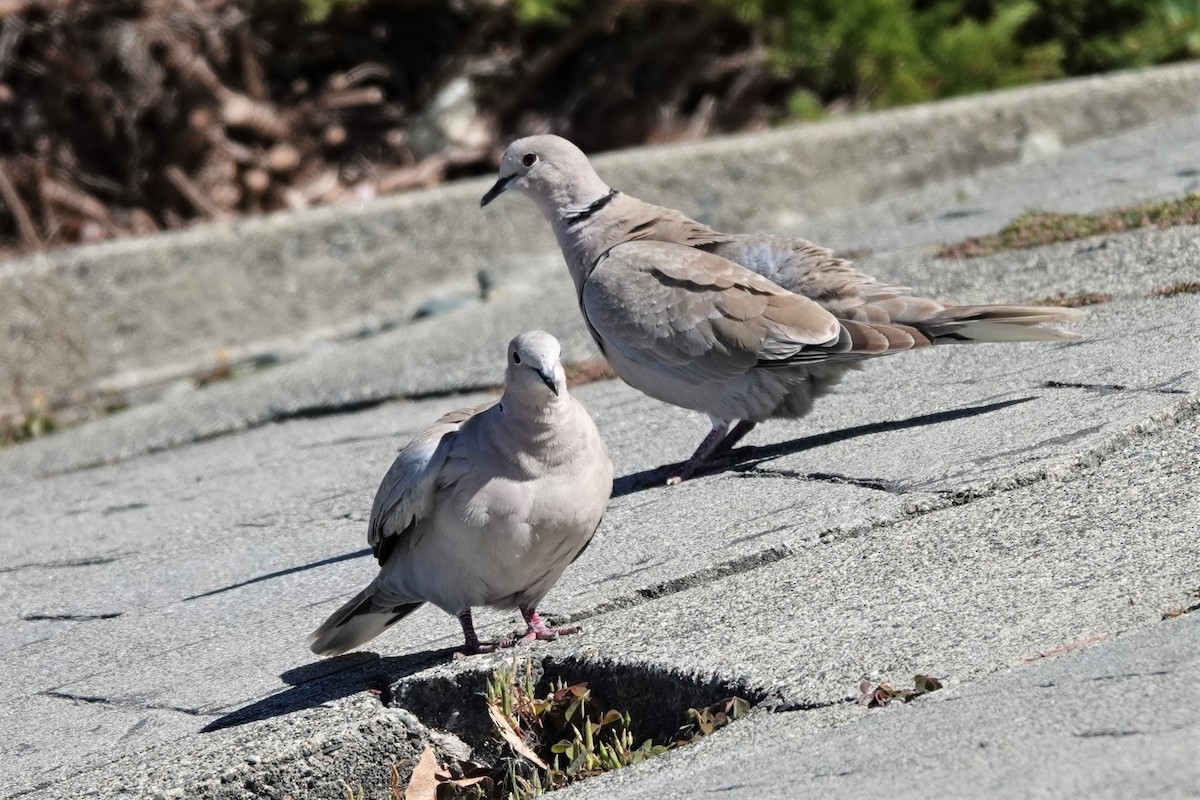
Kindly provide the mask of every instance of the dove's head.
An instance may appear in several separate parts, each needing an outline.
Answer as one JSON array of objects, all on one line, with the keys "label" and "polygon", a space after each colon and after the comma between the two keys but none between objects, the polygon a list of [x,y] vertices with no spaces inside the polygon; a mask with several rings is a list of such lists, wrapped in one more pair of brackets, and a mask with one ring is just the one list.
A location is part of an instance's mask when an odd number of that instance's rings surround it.
[{"label": "dove's head", "polygon": [[507,353],[508,363],[505,384],[505,397],[513,396],[521,403],[542,406],[566,396],[566,379],[564,370],[560,362],[561,345],[553,335],[540,331],[531,331],[519,335],[510,342]]},{"label": "dove's head", "polygon": [[555,217],[573,209],[582,208],[606,195],[610,190],[595,172],[584,153],[568,140],[552,135],[535,135],[514,141],[506,150],[500,162],[499,179],[481,200],[481,206],[485,206],[506,191],[513,190],[529,196],[548,217]]}]

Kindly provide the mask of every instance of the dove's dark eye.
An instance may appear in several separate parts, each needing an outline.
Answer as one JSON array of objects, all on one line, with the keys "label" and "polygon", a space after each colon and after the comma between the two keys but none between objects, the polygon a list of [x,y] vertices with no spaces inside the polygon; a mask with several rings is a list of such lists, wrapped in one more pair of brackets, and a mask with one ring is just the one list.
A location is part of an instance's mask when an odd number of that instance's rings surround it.
[{"label": "dove's dark eye", "polygon": [[538,160],[537,154],[532,153],[528,153],[523,156],[522,160],[522,164],[527,168],[532,167]]},{"label": "dove's dark eye", "polygon": [[521,364],[521,359],[518,353],[514,352],[512,355],[513,363],[516,364]]}]

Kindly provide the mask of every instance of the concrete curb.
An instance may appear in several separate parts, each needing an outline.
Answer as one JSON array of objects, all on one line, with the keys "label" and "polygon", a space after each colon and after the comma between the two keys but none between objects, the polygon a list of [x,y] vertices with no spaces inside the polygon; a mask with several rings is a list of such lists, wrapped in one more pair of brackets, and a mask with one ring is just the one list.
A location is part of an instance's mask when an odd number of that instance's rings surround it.
[{"label": "concrete curb", "polygon": [[[491,180],[479,179],[359,205],[281,214],[142,239],[69,249],[0,265],[0,318],[8,321],[0,338],[0,412],[27,403],[36,390],[55,403],[81,402],[93,396],[175,378],[212,365],[219,358],[239,359],[306,348],[298,339],[342,338],[374,331],[407,318],[433,286],[471,286],[483,270],[517,271],[554,251],[553,240],[530,206],[513,202],[481,216],[476,202]],[[1007,162],[1044,157],[1065,146],[1105,136],[1200,107],[1200,62],[1049,84],[760,133],[614,153],[597,159],[607,180],[649,199],[680,207],[730,230],[793,227],[805,218]]]}]

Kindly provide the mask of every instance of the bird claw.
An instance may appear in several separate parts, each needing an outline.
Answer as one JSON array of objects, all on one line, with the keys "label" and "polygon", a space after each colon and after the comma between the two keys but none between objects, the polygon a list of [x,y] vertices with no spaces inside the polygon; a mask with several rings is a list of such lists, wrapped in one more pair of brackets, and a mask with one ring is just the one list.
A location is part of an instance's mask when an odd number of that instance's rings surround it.
[{"label": "bird claw", "polygon": [[458,660],[475,655],[485,654],[494,652],[499,649],[510,645],[503,642],[496,641],[490,642],[479,641],[471,645],[464,646],[463,649],[454,652],[453,659]]},{"label": "bird claw", "polygon": [[524,635],[516,639],[500,644],[501,647],[512,647],[530,644],[535,641],[553,641],[562,636],[578,633],[580,629],[578,625],[554,626],[540,625],[530,625]]}]

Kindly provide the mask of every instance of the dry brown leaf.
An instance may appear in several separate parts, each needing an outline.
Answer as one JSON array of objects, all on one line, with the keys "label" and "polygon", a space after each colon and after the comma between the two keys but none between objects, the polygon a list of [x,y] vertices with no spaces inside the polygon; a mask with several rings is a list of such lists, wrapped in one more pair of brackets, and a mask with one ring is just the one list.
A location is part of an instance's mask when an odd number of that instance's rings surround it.
[{"label": "dry brown leaf", "polygon": [[520,755],[544,770],[549,770],[548,765],[524,742],[501,712],[493,705],[489,704],[488,709],[489,715],[497,730],[508,744]]},{"label": "dry brown leaf", "polygon": [[404,800],[436,800],[439,782],[438,774],[441,769],[434,755],[432,748],[426,745],[404,791]]}]

